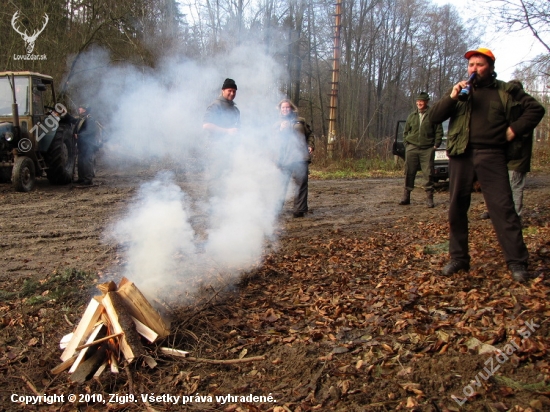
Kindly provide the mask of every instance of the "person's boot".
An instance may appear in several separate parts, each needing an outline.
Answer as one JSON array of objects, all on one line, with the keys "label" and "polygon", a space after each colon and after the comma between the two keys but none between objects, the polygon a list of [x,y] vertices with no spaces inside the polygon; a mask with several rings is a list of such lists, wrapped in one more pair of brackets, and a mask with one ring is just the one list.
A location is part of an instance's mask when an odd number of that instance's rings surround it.
[{"label": "person's boot", "polygon": [[410,205],[410,191],[406,189],[404,191],[403,197],[399,203],[399,205]]},{"label": "person's boot", "polygon": [[427,191],[426,194],[426,204],[428,208],[434,208],[433,193],[433,191]]}]

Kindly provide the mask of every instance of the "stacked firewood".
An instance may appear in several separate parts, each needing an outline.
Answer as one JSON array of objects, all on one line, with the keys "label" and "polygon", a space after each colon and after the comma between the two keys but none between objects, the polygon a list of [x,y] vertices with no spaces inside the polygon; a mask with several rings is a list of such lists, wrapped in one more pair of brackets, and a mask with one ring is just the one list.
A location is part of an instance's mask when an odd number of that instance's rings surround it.
[{"label": "stacked firewood", "polygon": [[98,287],[102,294],[92,298],[75,330],[62,338],[60,346],[63,351],[61,358],[63,362],[52,370],[52,374],[58,374],[68,369],[72,382],[83,382],[93,376],[98,376],[109,366],[112,373],[118,373],[118,368],[123,362],[130,363],[137,359],[143,359],[148,366],[152,368],[156,366],[156,361],[149,355],[141,342],[142,337],[151,343],[169,335],[169,325],[151,305],[135,285],[124,277],[117,286],[114,282],[103,283]]}]

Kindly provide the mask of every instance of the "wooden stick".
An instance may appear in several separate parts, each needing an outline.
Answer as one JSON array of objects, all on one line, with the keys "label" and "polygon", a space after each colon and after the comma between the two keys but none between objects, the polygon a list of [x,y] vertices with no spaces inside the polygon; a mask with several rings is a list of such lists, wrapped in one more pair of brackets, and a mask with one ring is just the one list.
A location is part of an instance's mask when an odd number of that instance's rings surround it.
[{"label": "wooden stick", "polygon": [[37,392],[35,385],[31,382],[29,378],[28,378],[24,375],[22,375],[21,378],[27,385],[35,395],[40,396],[42,395]]},{"label": "wooden stick", "polygon": [[64,318],[66,321],[71,327],[75,325],[71,322],[70,321],[67,316],[65,313]]},{"label": "wooden stick", "polygon": [[186,356],[190,353],[189,352],[171,348],[163,347],[161,347],[160,350],[165,354],[174,356],[179,357],[188,357]]},{"label": "wooden stick", "polygon": [[95,323],[99,318],[103,309],[102,305],[94,299],[92,299],[87,307],[83,316],[74,332],[73,337],[65,349],[61,356],[61,360],[65,361],[72,357],[75,352],[75,348],[86,338],[95,327]]},{"label": "wooden stick", "polygon": [[[124,335],[119,339],[118,346],[124,357],[130,364],[135,357],[140,355],[143,349],[140,345],[139,340],[140,339],[138,334],[135,330],[134,324],[124,307],[117,292],[108,292],[103,298],[102,303],[109,318],[111,327],[113,332],[118,333],[124,332]],[[128,340],[131,340],[133,346],[130,346]],[[117,308],[114,307],[116,303]]]},{"label": "wooden stick", "polygon": [[191,361],[207,363],[214,364],[234,364],[251,362],[265,360],[265,356],[261,355],[263,356],[258,356],[254,357],[238,359],[232,359],[224,360],[210,359],[190,357],[186,357],[185,359]]},{"label": "wooden stick", "polygon": [[110,363],[111,373],[116,374],[118,374],[119,373],[118,362],[116,355],[112,352],[111,351]]},{"label": "wooden stick", "polygon": [[[88,348],[85,348],[79,352],[77,358],[74,363],[69,370],[70,374],[74,373],[79,366],[79,365],[84,359],[88,351]],[[97,337],[105,325],[102,323],[98,323],[86,341],[86,343],[90,343],[94,341]]]},{"label": "wooden stick", "polygon": [[74,354],[73,356],[52,369],[50,372],[55,375],[56,375],[71,367],[74,363],[77,358],[78,355]]},{"label": "wooden stick", "polygon": [[92,342],[84,344],[76,348],[76,351],[79,351],[85,348],[92,346],[96,344],[101,343],[112,338],[118,337],[124,334],[124,332],[120,332],[120,333],[113,334],[96,340]]},{"label": "wooden stick", "polygon": [[130,315],[137,319],[142,323],[154,331],[162,338],[166,337],[170,334],[169,325],[151,305],[135,284],[124,278],[120,283],[116,293],[123,301]]}]

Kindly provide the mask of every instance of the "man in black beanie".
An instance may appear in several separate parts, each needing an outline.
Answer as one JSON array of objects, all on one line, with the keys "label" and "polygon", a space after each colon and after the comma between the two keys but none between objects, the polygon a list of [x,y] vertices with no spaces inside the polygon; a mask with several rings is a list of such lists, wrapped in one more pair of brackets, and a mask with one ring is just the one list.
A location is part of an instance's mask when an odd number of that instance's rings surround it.
[{"label": "man in black beanie", "polygon": [[208,134],[207,140],[205,145],[207,164],[207,192],[209,197],[218,196],[222,196],[224,191],[223,178],[228,173],[231,168],[231,154],[235,146],[234,141],[239,131],[240,125],[240,112],[234,102],[237,90],[237,85],[233,79],[227,78],[223,83],[220,96],[209,105],[203,119],[203,128]]},{"label": "man in black beanie", "polygon": [[240,112],[234,101],[237,90],[237,86],[234,79],[226,78],[222,86],[221,95],[208,107],[203,119],[203,129],[208,131],[211,137],[221,137],[227,135],[236,135],[240,126]]}]

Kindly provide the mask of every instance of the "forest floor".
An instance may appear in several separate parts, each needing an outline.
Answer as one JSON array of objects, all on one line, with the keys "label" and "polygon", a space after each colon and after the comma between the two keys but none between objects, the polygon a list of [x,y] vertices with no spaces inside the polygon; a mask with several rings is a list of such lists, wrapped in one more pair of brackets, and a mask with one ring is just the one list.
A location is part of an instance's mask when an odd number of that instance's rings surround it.
[{"label": "forest floor", "polygon": [[[425,208],[422,190],[414,190],[411,206],[398,206],[404,181],[396,178],[310,181],[310,215],[294,220],[287,205],[279,223],[277,247],[269,249],[259,267],[241,276],[232,289],[199,291],[192,301],[181,302],[175,291],[162,302],[171,320],[171,335],[158,343],[144,345],[159,364],[152,370],[138,360],[116,374],[105,373],[82,384],[72,383],[67,372],[52,376],[51,369],[60,364],[59,340],[76,326],[97,285],[123,272],[124,254],[116,244],[106,242],[102,234],[107,226],[124,214],[140,183],[153,177],[158,170],[151,166],[139,171],[110,170],[100,166],[95,186],[86,189],[52,186],[40,178],[33,193],[15,193],[9,184],[0,184],[0,261],[0,410],[249,411],[523,411],[550,411],[549,325],[550,257],[550,173],[529,174],[525,198],[524,237],[529,249],[531,281],[521,285],[513,280],[506,268],[490,221],[478,218],[484,210],[482,193],[474,193],[470,215],[472,271],[445,278],[439,274],[448,257],[448,194],[443,189],[435,195],[435,209]],[[216,364],[161,355],[159,346],[183,349],[196,358],[222,360],[263,356],[263,361]],[[31,405],[20,396],[65,395],[63,403]],[[67,394],[78,394],[77,403],[67,401]],[[176,178],[184,191],[190,181]]]}]

